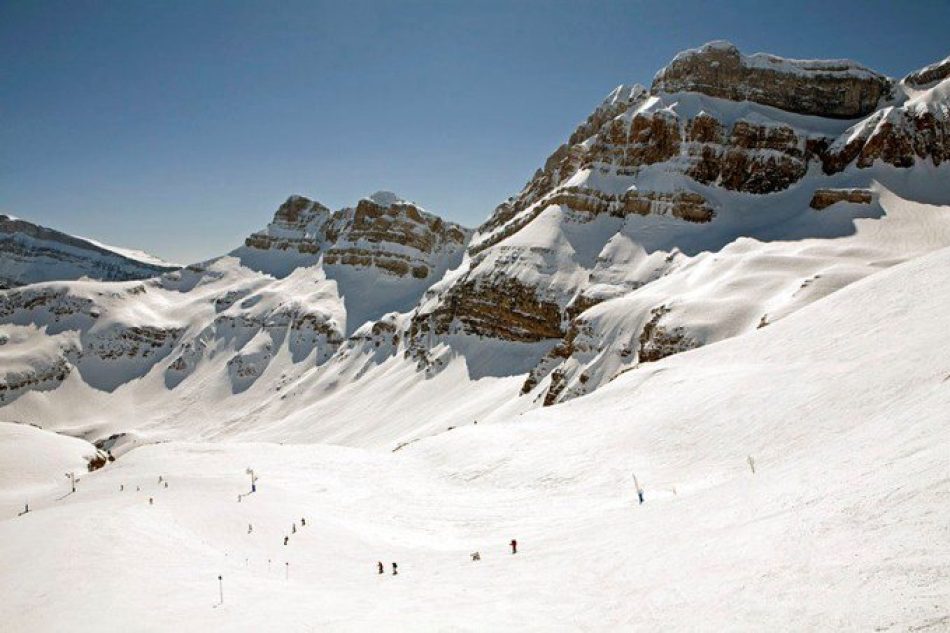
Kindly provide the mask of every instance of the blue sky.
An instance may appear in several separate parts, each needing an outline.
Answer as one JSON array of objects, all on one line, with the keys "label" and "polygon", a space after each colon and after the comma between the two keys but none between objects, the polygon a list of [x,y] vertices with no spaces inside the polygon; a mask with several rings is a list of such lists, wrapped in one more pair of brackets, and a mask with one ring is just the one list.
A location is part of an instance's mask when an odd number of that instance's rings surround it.
[{"label": "blue sky", "polygon": [[187,262],[225,253],[266,223],[285,196],[299,192],[338,209],[378,189],[391,189],[448,218],[473,226],[485,219],[497,203],[515,192],[616,84],[648,81],[678,51],[714,39],[730,39],[745,52],[765,51],[792,57],[849,57],[895,77],[950,54],[950,2],[486,2],[248,2],[176,1],[54,2],[2,0],[0,8],[0,210],[65,231]]}]

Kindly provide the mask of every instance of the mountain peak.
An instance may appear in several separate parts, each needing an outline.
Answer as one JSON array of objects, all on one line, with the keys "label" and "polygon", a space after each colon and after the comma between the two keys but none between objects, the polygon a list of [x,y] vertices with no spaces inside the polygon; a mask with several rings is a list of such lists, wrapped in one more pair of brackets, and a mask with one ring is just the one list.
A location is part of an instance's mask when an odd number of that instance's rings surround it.
[{"label": "mountain peak", "polygon": [[891,96],[893,80],[849,59],[789,59],[766,53],[742,54],[736,46],[726,40],[718,40],[678,53],[670,63],[655,75],[650,93],[696,92],[733,101],[751,101],[801,114],[834,118],[856,118],[868,115],[876,109],[881,101]]},{"label": "mountain peak", "polygon": [[381,190],[370,195],[367,199],[381,206],[388,207],[397,204],[411,204],[411,202],[402,198],[393,192],[389,191]]}]

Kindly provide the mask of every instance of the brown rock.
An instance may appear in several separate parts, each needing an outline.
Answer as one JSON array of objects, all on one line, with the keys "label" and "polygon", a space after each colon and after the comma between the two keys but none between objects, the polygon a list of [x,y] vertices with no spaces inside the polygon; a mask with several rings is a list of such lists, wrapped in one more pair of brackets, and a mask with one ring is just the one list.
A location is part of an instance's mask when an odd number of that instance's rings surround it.
[{"label": "brown rock", "polygon": [[845,60],[790,60],[762,54],[746,57],[734,46],[725,42],[715,42],[681,54],[655,76],[650,93],[697,92],[734,101],[752,101],[797,113],[835,118],[858,118],[874,111],[881,99],[888,96],[892,89],[891,81],[884,76]]},{"label": "brown rock", "polygon": [[854,189],[818,189],[814,193],[810,203],[810,207],[817,210],[822,210],[838,202],[846,202],[860,204],[870,204],[872,201],[872,194],[870,190],[853,188]]}]

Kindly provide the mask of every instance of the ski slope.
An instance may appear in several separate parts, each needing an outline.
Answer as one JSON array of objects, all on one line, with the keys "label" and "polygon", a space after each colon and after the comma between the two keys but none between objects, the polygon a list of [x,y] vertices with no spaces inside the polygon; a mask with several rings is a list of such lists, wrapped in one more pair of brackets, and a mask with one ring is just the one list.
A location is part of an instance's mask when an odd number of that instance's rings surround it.
[{"label": "ski slope", "polygon": [[[75,495],[62,477],[92,446],[68,437],[17,425],[0,425],[0,463],[16,465],[0,469],[0,621],[5,631],[82,631],[539,630],[770,630],[937,631],[950,629],[950,398],[950,283],[950,249],[945,248],[868,276],[762,329],[625,372],[596,393],[556,406],[443,432],[395,450],[322,445],[168,442],[134,448],[101,470],[83,475]],[[28,479],[17,474],[38,455],[57,462],[38,466]],[[258,492],[236,501],[249,488],[248,465],[259,474]],[[633,473],[645,489],[646,503],[637,505]],[[224,577],[224,603],[217,607],[219,573]],[[17,518],[27,496],[33,511]],[[519,540],[519,554],[508,553],[511,538]],[[387,575],[376,575],[376,561],[387,564]],[[388,574],[391,561],[399,562],[399,576]]]}]

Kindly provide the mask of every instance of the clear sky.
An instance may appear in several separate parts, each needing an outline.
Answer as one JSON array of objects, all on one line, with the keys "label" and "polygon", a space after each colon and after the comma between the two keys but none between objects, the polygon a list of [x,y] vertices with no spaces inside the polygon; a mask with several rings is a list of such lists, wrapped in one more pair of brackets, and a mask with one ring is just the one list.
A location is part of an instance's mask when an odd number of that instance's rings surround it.
[{"label": "clear sky", "polygon": [[333,208],[348,206],[377,189],[390,189],[447,218],[473,226],[485,219],[497,203],[514,193],[616,84],[645,83],[678,51],[715,39],[729,39],[747,53],[763,51],[791,57],[849,57],[894,77],[950,55],[950,2],[921,0],[901,2],[579,2],[353,2],[258,2],[189,0],[86,2],[82,1],[0,0],[0,209],[32,221],[118,245],[140,248],[182,263],[225,253],[269,220],[275,208],[292,192],[310,196]]}]

